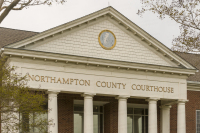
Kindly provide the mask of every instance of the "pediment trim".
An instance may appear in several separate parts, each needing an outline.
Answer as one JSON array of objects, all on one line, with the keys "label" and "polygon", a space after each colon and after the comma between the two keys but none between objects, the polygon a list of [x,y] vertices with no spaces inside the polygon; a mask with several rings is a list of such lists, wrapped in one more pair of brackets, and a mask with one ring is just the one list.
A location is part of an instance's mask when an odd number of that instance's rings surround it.
[{"label": "pediment trim", "polygon": [[177,65],[178,67],[182,68],[193,69],[197,69],[191,65],[164,45],[141,28],[128,19],[112,7],[108,7],[103,9],[83,17],[70,22],[56,27],[26,39],[19,42],[18,42],[5,46],[5,48],[14,48],[18,49],[21,48],[25,48],[27,45],[34,44],[40,41],[45,41],[43,40],[51,38],[58,35],[59,35],[77,28],[83,25],[86,25],[91,22],[96,21],[101,18],[106,17],[108,17],[115,21],[117,21],[119,25],[124,27],[127,31],[134,35],[138,37],[148,45],[153,48],[158,52],[159,52],[163,55],[169,60]]}]

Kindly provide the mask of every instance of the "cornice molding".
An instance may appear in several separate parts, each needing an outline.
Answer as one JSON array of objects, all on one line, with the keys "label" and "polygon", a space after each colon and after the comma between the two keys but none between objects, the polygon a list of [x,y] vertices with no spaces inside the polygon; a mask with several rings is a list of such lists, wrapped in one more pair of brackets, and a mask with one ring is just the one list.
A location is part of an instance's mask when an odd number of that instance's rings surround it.
[{"label": "cornice molding", "polygon": [[187,90],[192,91],[200,91],[200,82],[191,81],[187,81]]},{"label": "cornice molding", "polygon": [[197,69],[190,69],[173,67],[163,66],[149,64],[145,64],[130,62],[126,62],[114,60],[108,60],[104,59],[87,57],[70,55],[54,53],[50,53],[37,51],[27,50],[22,49],[4,48],[3,52],[1,56],[7,56],[11,58],[13,57],[17,57],[23,59],[40,60],[47,61],[51,61],[57,63],[57,62],[62,63],[73,63],[79,65],[90,65],[98,67],[111,68],[121,69],[129,71],[133,70],[136,71],[141,71],[149,73],[149,72],[174,75],[185,76],[189,76],[195,74],[196,70]]}]

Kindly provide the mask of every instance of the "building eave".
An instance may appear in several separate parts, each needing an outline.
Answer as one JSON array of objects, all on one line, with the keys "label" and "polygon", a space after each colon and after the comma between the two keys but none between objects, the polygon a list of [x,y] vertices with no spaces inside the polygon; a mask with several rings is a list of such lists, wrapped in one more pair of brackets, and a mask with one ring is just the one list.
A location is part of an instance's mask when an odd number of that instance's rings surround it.
[{"label": "building eave", "polygon": [[200,91],[200,82],[194,81],[187,81],[187,90],[192,91]]},{"label": "building eave", "polygon": [[23,49],[8,48],[4,48],[2,52],[2,56],[15,57],[24,58],[28,59],[50,61],[64,63],[71,63],[89,65],[93,65],[99,67],[104,67],[111,68],[122,69],[138,71],[158,73],[175,75],[184,76],[189,76],[194,74],[198,71],[195,69],[180,68],[174,67],[164,66],[149,64],[136,63],[132,62],[128,62],[113,60],[109,60],[97,58],[87,57],[71,55],[55,53],[44,52],[40,51],[27,50]]}]

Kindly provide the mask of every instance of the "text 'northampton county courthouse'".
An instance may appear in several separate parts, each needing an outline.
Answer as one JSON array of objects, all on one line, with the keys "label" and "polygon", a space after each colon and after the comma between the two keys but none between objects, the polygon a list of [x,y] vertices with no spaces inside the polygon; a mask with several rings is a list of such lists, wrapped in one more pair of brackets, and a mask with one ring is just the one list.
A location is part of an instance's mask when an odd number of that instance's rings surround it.
[{"label": "text 'northampton county courthouse'", "polygon": [[117,11],[111,7],[108,7],[78,19],[51,29],[40,33],[3,28],[0,28],[0,35],[1,55],[9,55],[9,61],[11,65],[18,66],[18,72],[24,74],[29,73],[29,86],[34,89],[41,89],[46,91],[51,100],[48,101],[48,108],[52,109],[48,115],[48,119],[53,119],[56,124],[48,129],[54,133],[154,133],[200,133],[200,74],[197,69],[200,68],[200,55],[183,53],[175,53],[125,17]]}]

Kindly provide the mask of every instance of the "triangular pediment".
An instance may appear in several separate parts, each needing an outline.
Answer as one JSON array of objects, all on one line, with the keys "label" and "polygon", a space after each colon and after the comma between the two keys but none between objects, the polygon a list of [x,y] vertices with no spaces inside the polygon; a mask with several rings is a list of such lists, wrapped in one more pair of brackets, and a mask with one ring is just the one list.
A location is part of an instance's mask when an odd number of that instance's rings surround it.
[{"label": "triangular pediment", "polygon": [[[19,42],[7,46],[5,47],[13,48],[45,52],[55,53],[86,57],[95,58],[118,61],[139,63],[146,64],[175,67],[182,67],[186,68],[195,69],[191,65],[175,54],[170,50],[162,44],[139,27],[126,18],[121,14],[111,7],[109,7],[84,17],[41,33],[37,35]],[[113,49],[109,50],[103,49],[100,45],[98,39],[99,33],[104,30],[111,30],[116,37],[116,45]]]}]

